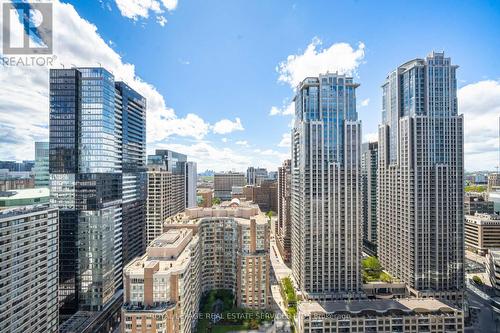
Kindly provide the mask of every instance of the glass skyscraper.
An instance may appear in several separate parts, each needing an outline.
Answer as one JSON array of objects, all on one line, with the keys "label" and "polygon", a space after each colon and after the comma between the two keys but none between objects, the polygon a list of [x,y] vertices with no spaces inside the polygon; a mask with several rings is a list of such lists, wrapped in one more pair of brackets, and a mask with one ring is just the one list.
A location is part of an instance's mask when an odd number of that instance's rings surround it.
[{"label": "glass skyscraper", "polygon": [[358,86],[351,77],[337,74],[325,74],[318,77],[308,77],[298,86],[295,98],[295,123],[292,132],[292,153],[291,170],[292,174],[291,201],[292,235],[292,271],[299,288],[307,299],[330,300],[358,297],[361,291],[362,283],[360,264],[362,247],[360,162],[361,144],[361,123],[357,119],[355,90]]},{"label": "glass skyscraper", "polygon": [[[132,223],[122,211],[124,200],[127,204],[130,198],[123,195],[123,188],[129,185],[125,179],[124,169],[133,173],[137,171],[124,162],[124,151],[128,158],[129,150],[128,142],[124,144],[123,138],[135,135],[142,137],[145,131],[144,121],[145,101],[139,113],[141,120],[133,125],[123,124],[124,103],[123,96],[117,97],[126,85],[119,83],[115,83],[113,75],[103,68],[73,68],[50,70],[50,171],[51,205],[60,208],[60,299],[62,313],[72,313],[78,310],[100,310],[121,285],[123,261],[124,225],[138,224],[137,220]],[[140,159],[144,164],[145,152],[139,148]],[[125,111],[128,121],[129,113],[136,113],[128,107]],[[145,237],[143,232],[136,237]],[[128,133],[132,131],[137,131],[133,135]],[[145,197],[138,196],[138,200]],[[140,164],[136,167],[140,170]],[[142,213],[142,225],[144,220]]]},{"label": "glass skyscraper", "polygon": [[382,123],[379,127],[378,224],[378,253],[382,266],[396,278],[407,284],[412,294],[421,297],[431,296],[460,301],[463,297],[464,283],[464,243],[463,227],[464,175],[463,116],[458,114],[457,105],[456,66],[442,53],[433,52],[425,59],[414,59],[400,66],[388,75],[383,87]]},{"label": "glass skyscraper", "polygon": [[35,164],[32,170],[34,174],[35,187],[49,187],[49,142],[35,142]]},{"label": "glass skyscraper", "polygon": [[123,173],[122,182],[123,204],[122,202],[123,226],[123,261],[124,265],[134,258],[143,254],[146,248],[146,226],[145,222],[146,216],[147,176],[146,169],[146,99],[123,82],[115,82],[115,105],[117,110],[121,110],[122,128],[122,167]]}]

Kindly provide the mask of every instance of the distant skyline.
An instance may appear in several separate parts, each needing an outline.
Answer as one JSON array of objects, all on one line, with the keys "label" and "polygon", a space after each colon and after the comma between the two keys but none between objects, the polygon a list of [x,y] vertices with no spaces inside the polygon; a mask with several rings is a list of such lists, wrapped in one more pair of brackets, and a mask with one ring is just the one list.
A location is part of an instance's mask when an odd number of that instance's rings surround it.
[{"label": "distant skyline", "polygon": [[[361,85],[357,90],[357,110],[362,123],[364,141],[376,139],[377,128],[381,118],[382,84],[390,71],[408,60],[424,57],[432,51],[443,51],[458,65],[459,111],[465,118],[465,171],[496,170],[499,163],[500,69],[498,64],[500,25],[500,2],[496,1],[342,1],[217,1],[154,0],[146,2],[137,0],[62,1],[54,0],[54,54],[58,57],[55,66],[103,66],[147,98],[147,154],[158,148],[167,148],[186,154],[197,163],[199,173],[207,169],[245,171],[248,166],[259,166],[274,170],[289,156],[290,133],[293,110],[291,104],[296,84],[309,75],[338,71],[352,74]],[[0,160],[34,159],[34,141],[48,140],[48,69],[36,67],[3,67],[0,73]]]}]

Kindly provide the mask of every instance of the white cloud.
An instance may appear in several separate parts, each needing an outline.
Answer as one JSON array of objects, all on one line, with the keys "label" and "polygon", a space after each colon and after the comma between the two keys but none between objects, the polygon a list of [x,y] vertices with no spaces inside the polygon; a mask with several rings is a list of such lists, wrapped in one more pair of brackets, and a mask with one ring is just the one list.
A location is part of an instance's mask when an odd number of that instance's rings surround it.
[{"label": "white cloud", "polygon": [[294,115],[295,113],[295,104],[296,103],[292,102],[285,105],[284,104],[281,108],[275,107],[277,106],[272,106],[270,111],[269,114],[270,116],[281,115],[287,116],[288,115]]},{"label": "white cloud", "polygon": [[363,135],[363,142],[374,142],[378,141],[378,134],[377,132],[373,132],[371,133],[367,133]]},{"label": "white cloud", "polygon": [[217,122],[213,125],[213,132],[217,134],[225,134],[230,133],[236,131],[241,131],[245,130],[241,122],[240,118],[237,117],[234,122],[228,119],[223,119]]},{"label": "white cloud", "polygon": [[227,143],[228,141],[229,140],[225,137],[221,139],[222,142]]},{"label": "white cloud", "polygon": [[239,171],[246,171],[247,167],[251,165],[258,165],[266,168],[269,170],[276,170],[281,164],[284,159],[288,158],[288,154],[284,154],[271,150],[267,150],[261,153],[261,149],[256,149],[252,154],[245,148],[239,148],[234,150],[228,147],[218,147],[211,142],[202,140],[189,145],[185,144],[173,143],[160,144],[157,149],[171,149],[175,151],[183,152],[189,156],[190,160],[197,162],[199,171],[207,170],[226,171],[232,170]]},{"label": "white cloud", "polygon": [[157,22],[162,26],[166,25],[167,20],[163,14],[165,10],[172,11],[176,9],[178,4],[178,0],[115,0],[117,6],[123,16],[131,19],[135,21],[139,20],[141,18],[149,18],[150,12],[156,15]]},{"label": "white cloud", "polygon": [[279,74],[279,81],[287,83],[294,89],[302,80],[309,76],[316,76],[328,72],[337,72],[352,75],[356,70],[363,60],[364,56],[364,51],[365,45],[361,42],[358,44],[357,49],[346,43],[335,43],[327,48],[321,49],[322,42],[319,38],[315,37],[302,54],[292,55],[288,56],[286,61],[281,62],[276,69]]},{"label": "white cloud", "polygon": [[278,144],[279,147],[290,147],[291,145],[291,134],[289,133],[284,133],[281,140]]},{"label": "white cloud", "polygon": [[243,146],[249,146],[248,141],[246,140],[238,140],[240,141],[236,141],[235,144]]},{"label": "white cloud", "polygon": [[368,98],[365,99],[361,101],[361,104],[360,102],[361,107],[365,107],[369,105],[370,99]]},{"label": "white cloud", "polygon": [[[163,97],[154,86],[144,81],[136,75],[134,65],[123,62],[121,56],[112,49],[98,33],[96,26],[80,17],[72,5],[53,0],[54,24],[54,54],[58,57],[54,67],[70,67],[74,64],[80,67],[101,65],[112,72],[117,80],[125,81],[134,89],[141,93],[147,100],[147,142],[151,143],[161,141],[175,135],[199,139],[204,137],[210,130],[210,125],[198,116],[190,113],[185,117],[179,117],[172,108],[167,107]],[[48,90],[48,69],[41,67],[8,67],[4,66],[0,72],[0,82],[4,83],[0,92],[0,157],[7,159],[32,159],[34,155],[33,140],[48,140],[48,117],[49,113]],[[2,18],[0,14],[0,26]]]},{"label": "white cloud", "polygon": [[464,114],[465,152],[466,170],[494,170],[498,164],[499,155],[498,151],[499,147],[498,139],[499,133],[500,97],[500,81],[487,80],[469,84],[458,90],[459,112]]},{"label": "white cloud", "polygon": [[277,107],[276,106],[272,106],[269,114],[270,115],[272,116],[281,114],[281,110]]}]

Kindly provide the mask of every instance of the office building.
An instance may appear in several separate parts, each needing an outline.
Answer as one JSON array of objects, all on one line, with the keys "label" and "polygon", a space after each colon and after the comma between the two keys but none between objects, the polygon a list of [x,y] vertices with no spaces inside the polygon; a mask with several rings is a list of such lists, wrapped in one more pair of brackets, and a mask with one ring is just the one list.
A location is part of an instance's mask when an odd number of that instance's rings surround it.
[{"label": "office building", "polygon": [[265,181],[268,177],[268,174],[267,169],[263,168],[255,167],[249,167],[247,168],[246,177],[246,181],[247,185],[250,185],[259,186],[264,179]]},{"label": "office building", "polygon": [[[72,315],[78,310],[89,311],[107,311],[122,283],[123,256],[131,257],[142,249],[144,235],[138,228],[144,224],[141,215],[141,202],[144,198],[144,185],[145,176],[141,175],[144,164],[144,146],[145,100],[124,83],[115,82],[113,75],[103,67],[91,68],[51,69],[50,74],[50,118],[49,163],[51,198],[51,205],[60,209],[60,245],[59,298],[62,315]],[[127,251],[123,254],[123,242],[126,242]]]},{"label": "office building", "polygon": [[0,251],[1,255],[0,266],[0,332],[19,333],[29,332],[38,333],[57,333],[59,317],[58,294],[58,232],[58,210],[51,208],[46,205],[37,205],[0,211]]},{"label": "office building", "polygon": [[188,208],[185,212],[169,218],[165,224],[166,231],[150,244],[145,255],[131,262],[124,270],[124,288],[125,298],[122,310],[123,333],[131,333],[153,331],[169,333],[193,332],[198,318],[201,295],[213,289],[230,289],[235,296],[237,306],[254,309],[267,309],[270,305],[270,290],[269,227],[265,216],[261,215],[257,206],[236,199],[211,208]]},{"label": "office building", "polygon": [[464,314],[462,310],[446,302],[434,299],[402,299],[394,300],[389,299],[385,300],[373,300],[341,301],[321,303],[317,302],[302,302],[298,304],[297,329],[299,333],[326,332],[427,332],[431,333],[452,332],[464,332]]},{"label": "office building", "polygon": [[122,145],[121,159],[122,165],[122,258],[124,265],[134,258],[143,254],[146,248],[146,205],[147,185],[146,162],[146,99],[123,82],[115,82],[115,108],[121,111],[122,127],[122,135],[121,139]]},{"label": "office building", "polygon": [[220,173],[214,173],[214,197],[223,200],[231,200],[233,187],[241,187],[245,186],[246,181],[245,180],[245,174],[236,172],[224,172]]},{"label": "office building", "polygon": [[275,230],[275,238],[277,246],[284,261],[290,261],[291,255],[291,206],[290,208],[291,200],[291,160],[288,159],[283,162],[282,166],[278,168],[278,201],[277,218]]},{"label": "office building", "polygon": [[464,215],[474,215],[475,213],[494,214],[494,202],[486,199],[487,195],[479,193],[465,193],[464,204]]},{"label": "office building", "polygon": [[487,254],[490,248],[500,248],[500,215],[492,214],[476,213],[473,215],[465,215],[465,243],[466,249],[483,256]]},{"label": "office building", "polygon": [[443,53],[432,52],[426,59],[411,60],[389,73],[383,86],[382,113],[382,123],[379,127],[378,202],[378,253],[381,264],[392,276],[407,284],[412,295],[419,297],[437,297],[461,302],[464,290],[464,241],[463,237],[464,215],[464,177],[463,116],[458,114],[457,106],[456,67]]},{"label": "office building", "polygon": [[49,142],[35,142],[35,162],[32,171],[34,175],[34,181],[35,187],[49,187]]},{"label": "office building", "polygon": [[378,157],[378,142],[371,142],[362,144],[361,162],[362,184],[362,205],[363,227],[363,250],[370,255],[377,255],[377,179]]},{"label": "office building", "polygon": [[292,133],[292,158],[291,162],[292,182],[291,204],[292,226],[292,272],[299,289],[306,299],[330,300],[359,297],[362,292],[361,260],[362,250],[361,181],[360,155],[361,151],[361,123],[357,118],[355,89],[359,86],[350,76],[326,73],[315,77],[308,77],[299,84],[295,98],[295,121]]},{"label": "office building", "polygon": [[15,161],[0,161],[0,169],[7,169],[8,171],[15,172],[31,172],[35,164],[35,161],[26,160],[21,162]]},{"label": "office building", "polygon": [[197,207],[197,179],[198,181],[197,172],[197,164],[190,161],[186,163],[186,173],[185,171],[186,177],[185,181],[186,183],[186,208],[192,208]]}]

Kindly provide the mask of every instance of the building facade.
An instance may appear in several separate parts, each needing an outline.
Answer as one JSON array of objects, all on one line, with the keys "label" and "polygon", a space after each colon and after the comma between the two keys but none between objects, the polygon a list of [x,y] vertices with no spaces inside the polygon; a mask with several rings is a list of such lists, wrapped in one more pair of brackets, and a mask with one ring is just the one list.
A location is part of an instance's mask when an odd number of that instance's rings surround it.
[{"label": "building facade", "polygon": [[490,280],[492,288],[493,288],[496,295],[500,297],[500,248],[490,248],[486,256],[486,271]]},{"label": "building facade", "polygon": [[251,185],[247,185],[243,187],[239,187],[233,186],[232,194],[232,198],[243,198],[246,200],[251,201],[259,205],[259,207],[263,212],[267,212],[271,211],[276,213],[278,209],[278,196],[277,198],[278,185],[276,181],[267,180],[263,180],[258,186]]},{"label": "building facade", "polygon": [[0,332],[21,333],[27,332],[40,333],[57,333],[59,324],[58,287],[58,249],[59,245],[58,210],[51,208],[46,205],[38,205],[0,211],[0,251],[1,255],[0,266]]},{"label": "building facade", "polygon": [[378,252],[381,265],[394,277],[407,284],[415,296],[432,296],[461,301],[464,289],[464,263],[463,224],[464,177],[463,116],[457,114],[456,67],[443,53],[432,52],[426,59],[415,59],[402,65],[388,75],[383,86],[382,123],[379,127],[378,200]]},{"label": "building facade", "polygon": [[184,173],[176,173],[167,170],[167,165],[164,163],[154,164],[150,158],[147,172],[148,182],[147,194],[146,224],[147,244],[149,244],[163,233],[163,224],[165,219],[180,212],[184,211],[186,202],[186,185]]},{"label": "building facade", "polygon": [[492,214],[477,213],[473,215],[465,215],[465,246],[467,250],[471,251],[483,256],[487,254],[489,249],[494,248],[500,248],[500,215]]},{"label": "building facade", "polygon": [[318,77],[308,77],[299,84],[295,98],[295,123],[292,132],[292,150],[291,171],[292,175],[291,200],[292,230],[292,272],[300,290],[306,299],[315,299],[326,300],[358,297],[361,292],[362,282],[360,263],[362,251],[361,182],[360,156],[361,152],[361,124],[357,118],[355,90],[358,86],[351,77],[337,74],[325,74]]},{"label": "building facade", "polygon": [[249,167],[247,168],[246,177],[246,181],[247,185],[251,185],[258,186],[260,185],[262,181],[268,179],[268,173],[267,169],[263,168],[255,167]]},{"label": "building facade", "polygon": [[186,208],[192,208],[197,207],[197,164],[190,161],[186,163],[186,173],[185,171],[186,177],[185,181],[186,183]]},{"label": "building facade", "polygon": [[377,255],[377,180],[378,158],[378,142],[370,142],[362,145],[361,163],[362,181],[362,204],[363,226],[363,250],[370,255]]},{"label": "building facade", "polygon": [[425,332],[433,333],[450,332],[464,332],[464,314],[462,310],[450,304],[434,299],[401,299],[397,300],[360,300],[351,302],[343,301],[321,303],[315,302],[306,302],[298,304],[297,325],[297,330],[301,333],[326,332],[406,332],[410,333]]},{"label": "building facade", "polygon": [[146,205],[147,185],[146,162],[146,99],[123,82],[115,82],[115,109],[121,110],[122,128],[122,153],[121,151],[122,175],[122,256],[123,264],[127,263],[135,257],[143,254],[146,248]]},{"label": "building facade", "polygon": [[[129,257],[143,246],[143,235],[136,229],[143,224],[140,201],[144,199],[140,184],[146,179],[140,175],[143,163],[145,102],[141,96],[123,83],[115,82],[113,75],[103,67],[91,68],[51,69],[50,74],[50,120],[49,161],[51,205],[60,209],[59,294],[62,315],[71,315],[78,310],[101,311],[122,285],[123,245],[124,238],[131,251],[124,254]],[[126,211],[123,215],[124,200]]]},{"label": "building facade", "polygon": [[35,163],[32,171],[34,175],[34,179],[35,187],[49,187],[49,142],[35,142]]},{"label": "building facade", "polygon": [[267,309],[270,305],[270,289],[269,228],[265,216],[254,216],[260,212],[257,206],[244,206],[237,200],[226,206],[219,206],[212,208],[196,208],[188,209],[183,213],[170,217],[165,224],[166,232],[151,242],[144,256],[133,261],[124,270],[124,282],[125,298],[122,310],[123,333],[150,332],[176,333],[193,332],[198,318],[200,301],[203,294],[214,289],[229,289],[234,293],[237,306],[255,309]]},{"label": "building facade", "polygon": [[282,166],[278,168],[278,189],[277,218],[275,230],[275,237],[277,246],[284,261],[288,262],[291,258],[291,183],[291,160],[288,159],[283,162]]},{"label": "building facade", "polygon": [[214,173],[214,197],[223,200],[231,200],[233,187],[241,187],[245,186],[246,182],[245,178],[245,174],[241,173],[233,172],[224,172],[220,173]]},{"label": "building facade", "polygon": [[464,200],[464,215],[474,215],[475,213],[488,214],[494,214],[494,202],[487,200],[486,195],[479,193],[466,193]]}]

